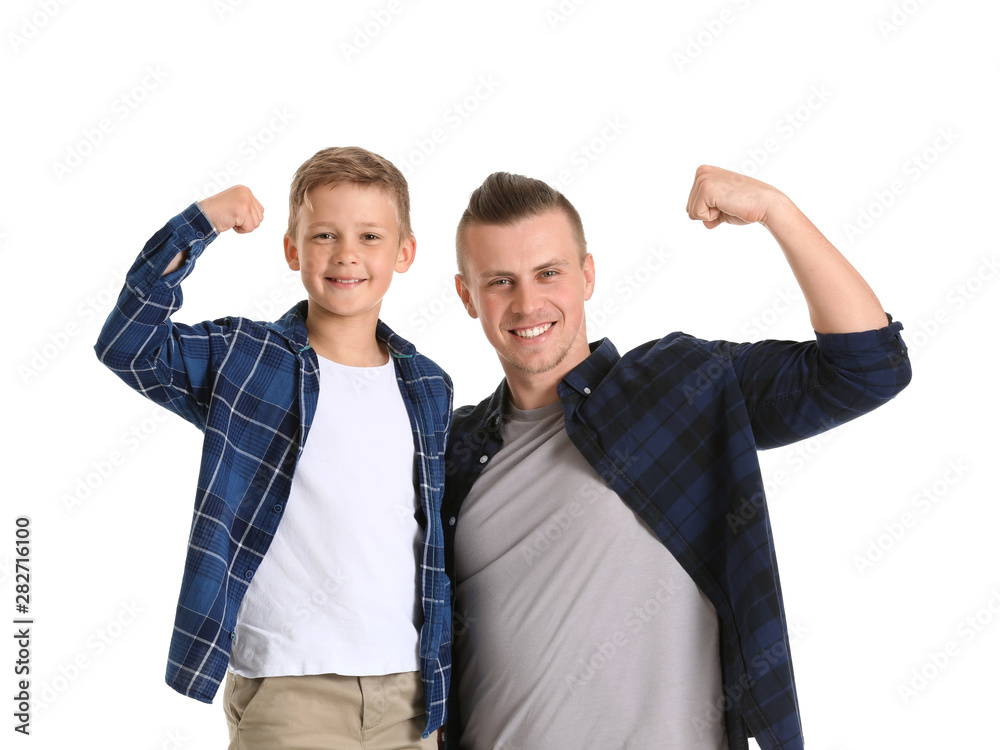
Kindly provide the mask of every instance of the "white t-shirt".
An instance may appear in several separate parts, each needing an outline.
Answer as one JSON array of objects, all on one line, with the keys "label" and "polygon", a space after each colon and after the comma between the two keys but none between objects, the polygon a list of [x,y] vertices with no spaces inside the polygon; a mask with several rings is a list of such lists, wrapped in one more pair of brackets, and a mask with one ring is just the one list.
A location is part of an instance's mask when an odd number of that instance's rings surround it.
[{"label": "white t-shirt", "polygon": [[418,670],[419,632],[422,616],[417,586],[417,563],[422,532],[415,515],[417,500],[414,482],[414,442],[410,420],[400,393],[392,360],[380,367],[347,366],[319,357],[320,389],[315,416],[294,474],[285,511],[269,549],[248,588],[239,610],[230,666],[235,673],[248,677],[336,673],[344,675],[379,675]]}]

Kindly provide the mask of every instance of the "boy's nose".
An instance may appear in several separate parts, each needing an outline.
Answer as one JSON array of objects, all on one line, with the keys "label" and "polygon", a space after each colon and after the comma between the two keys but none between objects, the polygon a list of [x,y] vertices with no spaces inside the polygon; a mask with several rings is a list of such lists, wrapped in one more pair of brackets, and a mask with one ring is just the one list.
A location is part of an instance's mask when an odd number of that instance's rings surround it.
[{"label": "boy's nose", "polygon": [[331,260],[336,263],[355,264],[358,262],[358,256],[357,249],[350,243],[338,243],[331,255]]}]

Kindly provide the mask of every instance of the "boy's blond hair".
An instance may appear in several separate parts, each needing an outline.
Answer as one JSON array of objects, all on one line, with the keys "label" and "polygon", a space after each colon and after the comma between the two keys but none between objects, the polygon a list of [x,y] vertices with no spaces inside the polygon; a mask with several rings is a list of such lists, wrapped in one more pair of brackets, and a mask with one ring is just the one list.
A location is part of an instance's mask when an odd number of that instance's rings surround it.
[{"label": "boy's blond hair", "polygon": [[385,158],[359,147],[331,147],[319,151],[300,166],[293,177],[289,197],[289,216],[287,236],[295,241],[300,208],[306,199],[307,191],[313,187],[346,183],[375,187],[387,193],[394,205],[401,243],[412,235],[410,220],[410,203],[407,182],[401,171]]},{"label": "boy's blond hair", "polygon": [[495,226],[508,226],[553,210],[561,211],[566,215],[575,239],[581,264],[586,254],[586,241],[581,219],[576,209],[562,193],[540,180],[506,172],[495,172],[487,177],[480,187],[471,194],[469,203],[458,224],[456,235],[456,257],[460,275],[466,276],[464,236],[466,228],[476,225]]}]

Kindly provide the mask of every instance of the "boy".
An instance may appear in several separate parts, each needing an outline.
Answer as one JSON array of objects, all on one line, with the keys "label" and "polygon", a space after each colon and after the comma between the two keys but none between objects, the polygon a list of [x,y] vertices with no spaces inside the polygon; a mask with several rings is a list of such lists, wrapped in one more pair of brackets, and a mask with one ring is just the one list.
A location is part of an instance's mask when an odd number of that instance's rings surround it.
[{"label": "boy", "polygon": [[449,377],[377,318],[394,272],[406,272],[415,255],[406,180],[391,162],[360,148],[326,148],[298,168],[291,186],[285,256],[290,268],[299,272],[309,297],[272,324],[233,317],[187,326],[170,320],[182,301],[180,286],[207,245],[223,231],[252,232],[262,220],[264,210],[247,188],[238,185],[190,206],[154,235],[141,252],[95,346],[98,358],[134,389],[198,426],[205,434],[192,528],[166,674],[168,685],[195,699],[211,703],[229,666],[224,700],[232,748],[437,747],[432,734],[442,723],[450,669],[450,593],[444,572],[440,512],[444,473],[443,457],[451,413],[452,388]]}]

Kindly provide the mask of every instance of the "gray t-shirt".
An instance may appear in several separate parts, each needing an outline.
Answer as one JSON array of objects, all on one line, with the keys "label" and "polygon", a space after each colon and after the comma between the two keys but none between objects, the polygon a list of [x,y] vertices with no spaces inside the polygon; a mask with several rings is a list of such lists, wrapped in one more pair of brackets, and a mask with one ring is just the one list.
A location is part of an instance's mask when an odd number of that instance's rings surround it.
[{"label": "gray t-shirt", "polygon": [[485,469],[463,504],[455,539],[456,611],[455,663],[463,749],[570,748],[682,748],[686,750],[725,750],[727,743],[719,709],[723,701],[718,622],[714,607],[644,523],[598,476],[567,437],[560,402],[525,412],[508,405],[503,447]]}]

